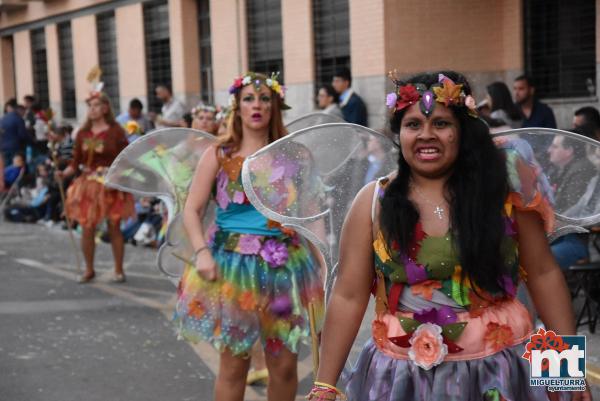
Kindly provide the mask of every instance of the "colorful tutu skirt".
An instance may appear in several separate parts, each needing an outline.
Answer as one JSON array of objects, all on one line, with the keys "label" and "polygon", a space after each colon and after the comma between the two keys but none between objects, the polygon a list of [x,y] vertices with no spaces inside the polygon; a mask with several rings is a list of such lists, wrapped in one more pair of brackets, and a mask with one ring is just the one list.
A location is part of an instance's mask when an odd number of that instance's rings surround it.
[{"label": "colorful tutu skirt", "polygon": [[76,221],[83,227],[94,227],[105,219],[115,222],[135,216],[134,198],[131,194],[108,188],[103,183],[102,176],[93,173],[91,174],[83,174],[73,181],[73,183],[68,187],[65,209],[67,216]]},{"label": "colorful tutu skirt", "polygon": [[318,330],[323,316],[323,288],[318,265],[307,247],[297,235],[264,236],[217,231],[209,243],[213,257],[218,267],[219,279],[214,282],[205,281],[196,271],[194,266],[187,265],[179,284],[174,320],[178,334],[189,341],[196,342],[200,340],[208,341],[220,352],[228,349],[235,355],[246,356],[255,342],[260,339],[265,349],[275,355],[284,347],[296,354],[299,342],[310,338],[309,303],[314,307]]}]

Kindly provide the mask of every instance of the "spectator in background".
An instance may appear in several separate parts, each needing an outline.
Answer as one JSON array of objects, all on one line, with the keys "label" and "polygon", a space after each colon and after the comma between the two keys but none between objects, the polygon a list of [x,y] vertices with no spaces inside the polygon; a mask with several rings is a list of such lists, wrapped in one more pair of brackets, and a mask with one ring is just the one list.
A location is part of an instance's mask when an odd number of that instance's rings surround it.
[{"label": "spectator in background", "polygon": [[4,175],[4,162],[2,154],[0,152],[0,192],[4,192],[6,187],[5,188]]},{"label": "spectator in background", "polygon": [[161,84],[156,87],[155,92],[156,96],[163,104],[161,110],[161,115],[156,118],[155,124],[156,128],[177,127],[181,127],[181,121],[183,118],[186,110],[183,104],[173,97],[171,88],[165,84]]},{"label": "spectator in background", "polygon": [[489,116],[491,119],[496,120],[499,124],[507,129],[521,128],[523,117],[520,110],[513,101],[509,89],[505,83],[497,81],[487,86],[487,94],[486,98],[489,104],[491,112]]},{"label": "spectator in background", "polygon": [[26,95],[23,97],[24,107],[24,112],[23,117],[25,121],[25,126],[32,138],[35,134],[34,130],[35,120],[35,113],[34,106],[36,103],[34,95]]},{"label": "spectator in background", "polygon": [[[596,173],[596,170],[586,155],[586,150],[584,145],[562,135],[556,135],[548,151],[550,155],[551,168],[548,173],[550,182],[558,195],[555,200],[556,211],[561,214],[572,214],[575,206],[579,205]],[[572,233],[561,237],[551,243],[551,249],[554,256],[561,269],[565,270],[579,260],[588,258],[587,237]],[[573,132],[589,137],[594,133],[590,130],[591,126],[575,128]],[[589,197],[596,197],[590,194]]]},{"label": "spectator in background", "polygon": [[190,128],[201,130],[211,134],[216,135],[218,130],[218,126],[216,122],[216,114],[217,112],[215,107],[211,105],[204,104],[200,104],[192,110],[192,114],[193,120]]},{"label": "spectator in background", "polygon": [[13,157],[11,165],[4,169],[4,182],[7,187],[12,186],[17,180],[20,174],[25,172],[26,168],[25,158],[23,154],[18,153]]},{"label": "spectator in background", "polygon": [[132,121],[136,122],[140,130],[139,135],[143,135],[153,129],[152,123],[143,112],[143,104],[138,98],[134,98],[130,101],[128,110],[120,114],[116,119],[119,124],[125,129],[128,122]]},{"label": "spectator in background", "polygon": [[3,132],[0,145],[0,150],[3,154],[5,163],[11,163],[15,154],[19,152],[23,153],[27,144],[31,141],[26,129],[24,120],[17,111],[17,104],[15,99],[10,99],[5,105],[5,109],[6,113],[0,121],[0,131]]},{"label": "spectator in background", "polygon": [[350,70],[344,67],[337,70],[332,81],[332,85],[339,96],[340,107],[344,118],[347,122],[367,126],[368,124],[368,119],[366,106],[361,97],[354,92],[351,86],[352,82],[352,78]]},{"label": "spectator in background", "polygon": [[339,96],[335,89],[331,85],[325,84],[320,87],[318,92],[317,99],[317,104],[319,109],[324,113],[332,115],[344,119],[342,112],[338,104],[339,100]]},{"label": "spectator in background", "polygon": [[600,129],[600,112],[595,108],[591,106],[588,106],[577,109],[574,113],[573,122],[573,129],[581,126],[588,125],[595,126],[596,130]]},{"label": "spectator in background", "polygon": [[535,88],[530,78],[522,74],[514,80],[513,88],[515,101],[519,106],[524,118],[522,127],[532,127],[553,128],[557,128],[555,117],[551,108],[537,99],[535,95]]}]

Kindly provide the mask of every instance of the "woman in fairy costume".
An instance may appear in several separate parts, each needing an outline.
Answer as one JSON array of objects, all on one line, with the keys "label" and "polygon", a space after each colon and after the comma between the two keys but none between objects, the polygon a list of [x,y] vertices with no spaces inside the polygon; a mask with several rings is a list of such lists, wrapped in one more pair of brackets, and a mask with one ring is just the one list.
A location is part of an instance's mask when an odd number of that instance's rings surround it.
[{"label": "woman in fairy costume", "polygon": [[[509,146],[502,150],[495,146],[486,124],[477,118],[469,84],[463,76],[451,71],[438,74],[422,74],[403,82],[396,80],[397,92],[388,95],[388,105],[394,110],[390,125],[399,135],[401,148],[398,172],[365,186],[357,196],[348,215],[342,232],[339,273],[328,306],[322,335],[321,364],[309,400],[333,400],[343,398],[340,390],[335,387],[359,327],[372,290],[376,300],[376,317],[372,324],[372,338],[365,346],[352,373],[345,377],[347,398],[354,401],[431,400],[540,400],[557,399],[543,388],[529,386],[529,364],[522,356],[533,329],[527,310],[514,297],[520,276],[526,276],[526,282],[540,316],[547,328],[563,335],[575,334],[570,298],[562,275],[549,249],[544,229],[551,226],[552,210],[539,187],[535,199],[528,199],[535,181],[527,166]],[[590,392],[573,392],[573,399],[591,400]],[[517,182],[506,172],[521,169],[518,177],[530,179]]]},{"label": "woman in fairy costume", "polygon": [[120,227],[121,220],[135,216],[134,200],[131,194],[108,188],[104,185],[104,174],[116,157],[129,143],[124,131],[116,121],[107,95],[98,91],[93,91],[87,101],[89,109],[87,119],[79,131],[75,141],[73,159],[71,163],[64,171],[56,173],[59,179],[67,178],[81,172],[68,189],[65,210],[67,215],[82,226],[81,244],[85,261],[86,271],[79,279],[80,284],[89,282],[95,278],[94,259],[96,226],[105,219],[107,220],[115,266],[113,282],[125,282],[123,266],[124,252],[124,242]]},{"label": "woman in fairy costume", "polygon": [[[219,371],[215,385],[215,400],[243,400],[251,347],[257,339],[261,340],[266,352],[266,361],[269,372],[268,400],[294,400],[297,387],[297,346],[299,341],[309,336],[308,304],[312,303],[322,309],[323,294],[319,268],[305,243],[295,234],[266,219],[249,203],[243,190],[240,174],[244,158],[287,134],[282,122],[283,90],[275,76],[268,77],[253,72],[236,79],[230,90],[232,98],[232,109],[227,126],[227,132],[214,149],[208,149],[199,161],[184,210],[184,224],[195,253],[195,266],[188,265],[179,285],[175,319],[179,332],[186,340],[208,340],[221,354]],[[216,202],[216,229],[207,235],[200,219],[212,194]]]}]

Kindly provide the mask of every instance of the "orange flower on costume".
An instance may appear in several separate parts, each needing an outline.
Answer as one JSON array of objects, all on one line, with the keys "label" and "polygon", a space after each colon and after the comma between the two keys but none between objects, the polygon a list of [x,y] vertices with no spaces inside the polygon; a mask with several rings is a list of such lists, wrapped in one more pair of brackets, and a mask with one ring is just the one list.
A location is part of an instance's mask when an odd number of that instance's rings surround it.
[{"label": "orange flower on costume", "polygon": [[427,280],[417,284],[413,284],[410,288],[411,288],[411,292],[415,295],[422,295],[424,299],[431,300],[432,298],[433,290],[442,288],[441,282],[434,280]]},{"label": "orange flower on costume", "polygon": [[241,309],[245,311],[250,311],[255,309],[257,304],[256,300],[254,296],[251,291],[245,291],[239,296],[238,301]]},{"label": "orange flower on costume", "polygon": [[485,309],[493,305],[493,302],[488,298],[487,294],[483,293],[482,294],[482,290],[478,290],[479,294],[478,296],[474,291],[469,291],[468,297],[470,302],[469,311],[469,316],[472,318],[480,317]]},{"label": "orange flower on costume", "polygon": [[372,323],[372,333],[374,341],[380,346],[384,346],[384,345],[387,341],[387,325],[382,321],[378,320],[374,320]]},{"label": "orange flower on costume", "polygon": [[201,319],[205,312],[205,311],[200,301],[196,300],[192,300],[188,305],[189,314],[193,317],[197,319]]},{"label": "orange flower on costume", "polygon": [[434,87],[433,90],[436,96],[436,101],[443,104],[447,107],[450,105],[454,105],[459,103],[463,84],[455,84],[450,80],[445,80],[442,87]]},{"label": "orange flower on costume", "polygon": [[224,299],[229,300],[233,299],[235,291],[235,290],[232,284],[228,282],[225,282],[221,287],[221,294]]},{"label": "orange flower on costume", "polygon": [[511,345],[513,338],[513,333],[511,327],[507,325],[501,325],[495,322],[489,322],[487,325],[487,330],[484,339],[487,342],[493,347],[494,351],[498,351],[506,347]]},{"label": "orange flower on costume", "polygon": [[213,336],[215,337],[219,337],[221,334],[221,322],[220,320],[216,320],[213,332]]}]

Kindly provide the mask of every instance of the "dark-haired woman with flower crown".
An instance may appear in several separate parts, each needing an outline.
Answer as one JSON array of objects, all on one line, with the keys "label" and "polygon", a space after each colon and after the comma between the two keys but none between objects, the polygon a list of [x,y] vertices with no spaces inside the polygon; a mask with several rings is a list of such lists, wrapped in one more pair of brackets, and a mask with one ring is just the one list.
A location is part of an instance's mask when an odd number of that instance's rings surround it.
[{"label": "dark-haired woman with flower crown", "polygon": [[[294,400],[297,388],[297,353],[299,341],[311,337],[307,308],[311,302],[319,311],[323,310],[323,295],[320,268],[305,242],[296,234],[266,219],[248,201],[241,182],[241,169],[244,158],[286,134],[281,112],[284,107],[284,88],[278,83],[276,75],[267,76],[250,72],[235,80],[230,90],[232,108],[227,126],[227,133],[219,138],[219,145],[205,152],[198,164],[184,210],[184,224],[195,253],[195,266],[188,266],[179,283],[175,320],[180,334],[188,340],[208,340],[220,353],[220,364],[215,386],[215,401],[243,400],[249,363],[249,352],[258,338],[264,346],[269,379],[267,392],[269,401]],[[203,226],[201,218],[211,196],[216,200],[216,225],[212,231]]]},{"label": "dark-haired woman with flower crown", "polygon": [[[347,399],[353,401],[508,400],[513,401],[558,399],[558,393],[547,393],[545,388],[530,386],[529,362],[523,358],[526,343],[534,332],[527,309],[514,297],[518,281],[524,277],[537,309],[547,329],[563,335],[575,334],[570,298],[562,275],[550,251],[544,231],[551,226],[553,213],[541,190],[531,203],[525,195],[536,180],[522,181],[506,172],[529,168],[527,163],[520,163],[515,149],[495,146],[486,124],[478,118],[468,82],[462,75],[452,72],[418,75],[406,81],[395,80],[397,91],[388,96],[387,103],[393,110],[391,126],[399,135],[401,152],[397,172],[365,186],[355,199],[342,230],[339,271],[327,308],[321,343],[321,362],[315,384],[308,397],[312,401],[344,399],[344,394],[335,387],[363,317],[372,289],[375,293],[376,312],[372,327],[372,337],[363,349],[352,372],[344,380]],[[572,392],[574,400],[591,400],[590,392]]]}]

